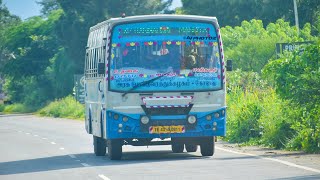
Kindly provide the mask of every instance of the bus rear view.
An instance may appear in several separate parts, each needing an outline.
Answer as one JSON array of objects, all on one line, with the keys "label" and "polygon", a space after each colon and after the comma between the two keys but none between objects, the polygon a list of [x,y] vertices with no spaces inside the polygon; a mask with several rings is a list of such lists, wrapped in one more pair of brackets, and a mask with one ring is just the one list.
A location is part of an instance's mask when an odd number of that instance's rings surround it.
[{"label": "bus rear view", "polygon": [[86,131],[93,136],[95,155],[104,156],[107,149],[110,159],[121,159],[123,145],[145,146],[150,145],[171,145],[173,153],[182,153],[184,149],[188,152],[196,152],[199,145],[202,156],[212,156],[214,152],[214,136],[224,136],[226,131],[226,101],[225,68],[223,56],[222,42],[217,21],[215,17],[163,15],[150,15],[111,19],[94,26],[90,30],[86,55],[85,79],[86,105]]}]

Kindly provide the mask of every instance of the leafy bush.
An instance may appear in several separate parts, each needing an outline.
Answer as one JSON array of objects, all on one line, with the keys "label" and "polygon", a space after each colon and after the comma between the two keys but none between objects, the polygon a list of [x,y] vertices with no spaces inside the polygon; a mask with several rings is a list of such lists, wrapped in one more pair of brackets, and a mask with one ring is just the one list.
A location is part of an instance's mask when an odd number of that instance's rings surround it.
[{"label": "leafy bush", "polygon": [[[228,95],[229,96],[228,101],[228,131],[227,135],[228,139],[232,142],[246,142],[253,138],[259,137],[260,132],[259,125],[259,119],[261,115],[261,107],[256,99],[254,94],[249,93],[245,93],[239,89],[238,91],[234,91],[233,93]],[[237,98],[232,100],[233,103],[230,103],[230,98]],[[232,94],[237,92],[237,95]]]},{"label": "leafy bush", "polygon": [[84,119],[84,106],[78,102],[71,96],[70,96],[65,97],[65,98],[52,102],[47,106],[38,111],[38,115],[39,114],[43,116],[58,117],[76,119]]},{"label": "leafy bush", "polygon": [[229,92],[227,96],[228,112],[228,117],[227,121],[228,125],[226,139],[231,142],[244,143],[251,142],[249,143],[260,144],[271,147],[280,148],[284,148],[292,138],[295,132],[291,127],[293,120],[295,116],[293,108],[288,108],[288,102],[279,98],[274,89],[263,80],[260,77],[257,73],[251,72],[245,72],[237,69],[236,71],[228,73],[228,86]]},{"label": "leafy bush", "polygon": [[4,104],[0,104],[0,112],[3,112],[5,108],[5,105]]},{"label": "leafy bush", "polygon": [[301,110],[302,115],[301,113],[300,119],[295,121],[293,128],[297,133],[295,137],[287,144],[287,148],[295,150],[301,150],[301,149],[307,152],[320,152],[320,115],[319,106],[317,109],[313,109],[308,111],[305,109]]},{"label": "leafy bush", "polygon": [[31,107],[29,107],[23,104],[13,104],[9,105],[2,105],[2,108],[0,106],[0,111],[1,113],[1,108],[2,110],[2,112],[7,113],[27,113],[32,112],[35,110]]},{"label": "leafy bush", "polygon": [[280,97],[290,102],[290,107],[295,107],[297,115],[293,122],[291,127],[295,130],[296,134],[294,138],[289,142],[288,147],[294,149],[301,149],[308,152],[320,152],[320,129],[319,131],[320,123],[320,88],[320,40],[318,42],[307,47],[302,55],[300,55],[296,52],[292,54],[288,54],[280,59],[271,62],[263,69],[264,76],[273,77],[277,91]]}]

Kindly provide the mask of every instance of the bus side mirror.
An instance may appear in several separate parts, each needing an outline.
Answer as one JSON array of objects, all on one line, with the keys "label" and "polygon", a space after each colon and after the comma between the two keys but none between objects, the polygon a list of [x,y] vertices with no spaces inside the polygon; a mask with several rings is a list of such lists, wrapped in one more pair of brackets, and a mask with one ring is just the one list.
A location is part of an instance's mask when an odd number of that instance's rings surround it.
[{"label": "bus side mirror", "polygon": [[104,74],[105,74],[105,63],[98,63],[98,73],[99,75]]},{"label": "bus side mirror", "polygon": [[233,69],[232,60],[227,60],[226,69],[228,71],[232,71]]}]

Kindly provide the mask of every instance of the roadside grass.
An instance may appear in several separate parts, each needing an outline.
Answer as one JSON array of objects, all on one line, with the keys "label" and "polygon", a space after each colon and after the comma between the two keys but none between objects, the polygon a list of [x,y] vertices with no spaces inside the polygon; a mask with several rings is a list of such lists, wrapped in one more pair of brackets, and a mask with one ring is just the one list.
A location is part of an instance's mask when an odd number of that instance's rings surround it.
[{"label": "roadside grass", "polygon": [[50,103],[50,104],[36,112],[41,116],[46,116],[58,118],[67,118],[72,119],[83,120],[84,118],[84,105],[78,102],[71,96],[67,96],[67,97],[60,99],[54,101]]},{"label": "roadside grass", "polygon": [[265,82],[259,78],[259,75],[251,72],[234,71],[236,72],[229,73],[229,91],[227,95],[227,103],[228,107],[227,120],[227,136],[223,139],[230,142],[245,145],[262,145],[267,147],[271,147],[279,149],[286,148],[291,139],[296,135],[296,133],[292,126],[297,118],[297,111],[290,107],[289,102],[281,99],[276,93],[274,89]]},{"label": "roadside grass", "polygon": [[0,104],[0,112],[3,112],[5,108],[5,105],[4,104]]},{"label": "roadside grass", "polygon": [[20,103],[15,103],[17,104],[12,104],[8,105],[0,104],[0,112],[5,113],[3,114],[18,113],[30,113],[35,111],[35,109],[33,108]]}]

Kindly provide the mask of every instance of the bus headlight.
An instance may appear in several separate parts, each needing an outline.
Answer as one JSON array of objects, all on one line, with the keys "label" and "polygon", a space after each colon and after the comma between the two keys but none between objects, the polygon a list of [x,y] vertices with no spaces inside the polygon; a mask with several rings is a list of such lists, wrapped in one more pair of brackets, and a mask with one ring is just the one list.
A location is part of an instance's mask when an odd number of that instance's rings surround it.
[{"label": "bus headlight", "polygon": [[206,118],[206,120],[210,121],[212,118],[212,116],[211,115],[207,115]]},{"label": "bus headlight", "polygon": [[120,119],[119,118],[119,115],[118,114],[114,114],[113,118],[116,120]]},{"label": "bus headlight", "polygon": [[216,113],[214,114],[215,118],[219,118],[220,116],[220,114],[218,113]]},{"label": "bus headlight", "polygon": [[141,119],[141,123],[144,124],[148,124],[149,122],[149,118],[146,116],[142,116]]},{"label": "bus headlight", "polygon": [[194,124],[196,121],[196,117],[194,116],[190,116],[188,117],[188,121],[190,124]]},{"label": "bus headlight", "polygon": [[129,121],[128,120],[128,117],[125,116],[121,119],[125,122]]}]

